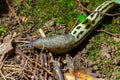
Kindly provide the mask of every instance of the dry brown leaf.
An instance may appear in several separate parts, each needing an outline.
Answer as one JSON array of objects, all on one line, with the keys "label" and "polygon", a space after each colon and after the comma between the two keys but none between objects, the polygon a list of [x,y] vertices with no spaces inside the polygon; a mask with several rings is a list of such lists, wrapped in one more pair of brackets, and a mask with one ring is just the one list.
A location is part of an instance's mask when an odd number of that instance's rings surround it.
[{"label": "dry brown leaf", "polygon": [[84,71],[80,70],[81,71],[67,73],[64,74],[65,80],[94,80],[94,78],[90,75],[85,73]]}]

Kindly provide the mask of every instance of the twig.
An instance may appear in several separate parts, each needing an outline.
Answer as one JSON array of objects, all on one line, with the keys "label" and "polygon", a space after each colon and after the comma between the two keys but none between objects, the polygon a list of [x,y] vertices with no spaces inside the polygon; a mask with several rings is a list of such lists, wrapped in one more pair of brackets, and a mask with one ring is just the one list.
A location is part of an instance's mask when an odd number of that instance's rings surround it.
[{"label": "twig", "polygon": [[30,43],[30,41],[17,41],[17,40],[14,42],[21,43]]},{"label": "twig", "polygon": [[[52,75],[53,73],[48,70],[40,64],[37,62],[36,61],[36,65],[40,67],[47,72]],[[23,54],[28,60],[34,63],[34,60],[32,60],[27,56]]]},{"label": "twig", "polygon": [[46,71],[45,74],[44,80],[48,80],[48,73]]},{"label": "twig", "polygon": [[48,73],[52,75],[54,74],[48,70],[44,67],[42,66],[38,63],[37,65],[43,69]]},{"label": "twig", "polygon": [[40,33],[42,37],[46,37],[46,36],[43,30],[40,28],[39,30],[39,34]]},{"label": "twig", "polygon": [[5,61],[8,57],[8,54],[5,58],[5,55],[0,56],[2,57],[0,60],[0,68],[1,70]]},{"label": "twig", "polygon": [[33,77],[32,75],[33,79],[32,80],[36,79],[37,80],[36,74],[38,71],[37,66],[38,58],[39,58],[38,54],[36,54],[35,65],[34,69],[32,73],[33,73]]},{"label": "twig", "polygon": [[1,70],[0,69],[0,73],[4,80],[6,80],[6,79]]},{"label": "twig", "polygon": [[99,32],[103,32],[115,37],[116,37],[120,36],[120,34],[115,34],[110,32],[106,30],[96,30]]},{"label": "twig", "polygon": [[77,0],[77,2],[78,2],[80,7],[81,7],[85,10],[89,12],[93,12],[106,15],[109,16],[113,16],[120,15],[120,13],[111,14],[98,11],[96,11],[90,10],[82,5],[81,0]]},{"label": "twig", "polygon": [[47,61],[48,63],[47,59],[47,55],[45,54],[43,54],[43,56],[45,63],[44,62],[46,69],[48,66]]},{"label": "twig", "polygon": [[8,1],[9,0],[6,0],[6,2],[11,12],[15,17],[18,23],[22,30],[24,29],[21,23],[20,22],[20,21],[15,12],[10,5]]},{"label": "twig", "polygon": [[13,75],[19,73],[19,71],[23,70],[21,69],[17,69],[17,71],[11,72],[8,74],[4,76],[7,78],[8,78],[8,77]]}]

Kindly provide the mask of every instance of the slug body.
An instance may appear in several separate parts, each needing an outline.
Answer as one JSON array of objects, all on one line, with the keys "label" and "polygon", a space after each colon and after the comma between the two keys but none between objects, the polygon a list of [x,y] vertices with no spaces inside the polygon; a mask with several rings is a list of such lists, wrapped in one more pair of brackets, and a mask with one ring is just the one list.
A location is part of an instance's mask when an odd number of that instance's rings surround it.
[{"label": "slug body", "polygon": [[75,41],[75,37],[70,34],[65,34],[67,35],[58,35],[54,37],[38,38],[40,39],[33,41],[32,42],[32,46],[34,46],[36,48],[44,48],[42,47],[49,49],[51,52],[56,53],[60,53],[58,54],[66,52],[73,48]]},{"label": "slug body", "polygon": [[[40,39],[31,42],[32,46],[36,48],[43,48],[43,45],[45,49],[46,48],[51,52],[57,54],[61,54],[67,52],[73,48],[79,45],[83,40],[85,38],[93,31],[102,20],[104,16],[104,15],[97,12],[94,12],[92,13],[88,16],[84,22],[82,22],[75,27],[71,32],[65,35],[58,35],[54,37],[38,38]],[[107,1],[105,2],[99,6],[97,7],[95,11],[98,11],[103,13],[107,12],[113,8],[113,7],[117,4],[111,1]]]}]

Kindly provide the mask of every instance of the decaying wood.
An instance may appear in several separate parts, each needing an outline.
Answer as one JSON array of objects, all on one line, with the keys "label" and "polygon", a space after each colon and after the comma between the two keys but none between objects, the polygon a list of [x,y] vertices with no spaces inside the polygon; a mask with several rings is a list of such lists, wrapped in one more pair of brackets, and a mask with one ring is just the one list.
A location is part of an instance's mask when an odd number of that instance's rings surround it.
[{"label": "decaying wood", "polygon": [[2,44],[0,46],[0,55],[10,54],[13,50],[13,47],[11,43],[12,42],[12,38],[11,35],[9,35],[5,37]]}]

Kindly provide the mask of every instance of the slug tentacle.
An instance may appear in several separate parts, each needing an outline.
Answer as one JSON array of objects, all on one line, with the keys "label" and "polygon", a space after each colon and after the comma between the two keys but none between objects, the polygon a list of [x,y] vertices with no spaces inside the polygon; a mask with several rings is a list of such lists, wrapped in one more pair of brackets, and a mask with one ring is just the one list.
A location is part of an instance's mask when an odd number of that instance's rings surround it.
[{"label": "slug tentacle", "polygon": [[[54,37],[51,37],[41,38],[37,40],[31,42],[31,45],[36,48],[42,48],[43,46],[49,50],[50,51],[57,54],[58,52],[59,54],[67,52],[81,43],[88,35],[89,34],[93,31],[102,20],[104,16],[104,15],[97,12],[94,12],[92,13],[88,16],[84,22],[82,22],[75,27],[71,32],[65,35],[58,35]],[[113,7],[116,6],[116,3],[112,1],[107,1],[105,2],[96,8],[95,11],[99,11],[100,12],[105,13],[111,10],[112,10]]]},{"label": "slug tentacle", "polygon": [[27,36],[30,42],[29,44],[24,44],[20,46],[32,46],[33,44],[32,43],[33,41],[31,37],[27,34]]}]

